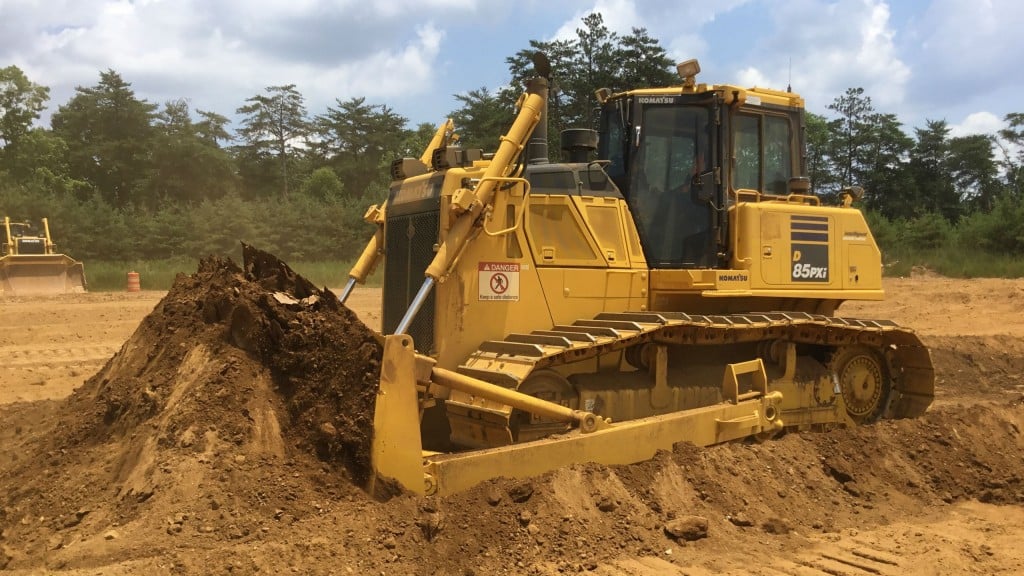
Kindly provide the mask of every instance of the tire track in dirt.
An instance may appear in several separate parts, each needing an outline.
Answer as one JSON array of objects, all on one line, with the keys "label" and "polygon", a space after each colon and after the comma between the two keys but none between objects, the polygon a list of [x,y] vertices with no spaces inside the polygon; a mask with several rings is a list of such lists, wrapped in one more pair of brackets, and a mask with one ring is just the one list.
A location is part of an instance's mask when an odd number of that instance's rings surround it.
[{"label": "tire track in dirt", "polygon": [[162,292],[129,293],[91,293],[54,296],[21,297],[0,299],[0,349],[3,371],[0,375],[0,404],[64,398],[100,369],[118,350],[162,296]]},{"label": "tire track in dirt", "polygon": [[[604,576],[885,576],[948,574],[1019,574],[1024,572],[1024,551],[1016,544],[1024,535],[1024,510],[1015,506],[1002,506],[966,501],[946,507],[929,507],[901,521],[868,529],[847,528],[839,532],[805,535],[801,533],[752,539],[744,537],[730,539],[728,544],[713,543],[714,537],[674,549],[667,546],[660,555],[622,558],[600,566],[592,573]],[[560,572],[554,569],[542,574]]]},{"label": "tire track in dirt", "polygon": [[0,347],[0,354],[5,358],[5,362],[8,368],[21,368],[37,366],[44,367],[51,367],[68,364],[103,363],[119,350],[120,344],[106,344],[100,345],[69,347],[43,348],[26,348]]},{"label": "tire track in dirt", "polygon": [[0,403],[63,398],[98,371],[120,348],[122,342],[111,342],[102,344],[59,346],[0,346],[0,358],[4,358],[4,377],[0,386]]},{"label": "tire track in dirt", "polygon": [[906,574],[905,562],[899,553],[857,541],[824,547],[811,553],[801,553],[793,561],[783,558],[779,560],[777,565],[771,567],[772,571],[781,575],[792,576],[898,576]]}]

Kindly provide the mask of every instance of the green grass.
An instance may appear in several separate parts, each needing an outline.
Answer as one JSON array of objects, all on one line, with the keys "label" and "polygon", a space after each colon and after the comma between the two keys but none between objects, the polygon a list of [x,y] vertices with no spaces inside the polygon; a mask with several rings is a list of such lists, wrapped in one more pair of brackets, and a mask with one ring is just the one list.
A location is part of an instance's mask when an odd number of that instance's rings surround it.
[{"label": "green grass", "polygon": [[[128,273],[133,271],[139,273],[142,290],[168,291],[178,273],[192,274],[197,271],[199,260],[181,258],[165,260],[125,262],[93,261],[85,261],[85,271],[89,289],[93,292],[114,291],[125,291]],[[339,288],[346,283],[353,262],[340,260],[320,262],[286,262],[289,266],[298,273],[319,287]],[[367,280],[367,285],[380,285],[380,269]]]},{"label": "green grass", "polygon": [[933,250],[918,250],[906,248],[897,248],[890,250],[883,250],[883,260],[885,264],[885,275],[895,277],[909,276],[915,267],[924,268],[946,277],[955,278],[1017,278],[1024,277],[1024,255],[996,255],[977,250],[971,250],[961,247],[950,247]]},{"label": "green grass", "polygon": [[[1024,255],[995,255],[959,247],[951,247],[946,249],[924,250],[897,248],[882,251],[886,276],[896,277],[909,276],[915,267],[922,267],[944,276],[955,278],[971,278],[988,277],[1017,278],[1024,277]],[[168,290],[178,273],[193,274],[197,269],[199,261],[188,259],[173,259],[169,260],[124,262],[92,261],[84,262],[90,291],[125,291],[127,272],[132,271],[140,273],[140,282],[143,290]],[[342,287],[346,283],[352,261],[337,260],[313,262],[287,262],[294,270],[318,286],[326,286],[333,289]],[[381,272],[379,268],[367,281],[367,285],[379,286],[381,282]]]},{"label": "green grass", "polygon": [[[288,263],[295,271],[318,286],[326,286],[330,288],[339,288],[345,285],[348,280],[348,275],[354,263],[353,261],[327,261],[325,262],[302,262]],[[367,280],[366,285],[379,286],[381,281],[381,268],[379,267]]]},{"label": "green grass", "polygon": [[196,271],[199,262],[186,259],[169,260],[124,262],[88,261],[84,262],[86,277],[90,291],[125,291],[127,279],[127,273],[133,271],[139,273],[142,290],[167,290],[171,285],[176,275],[180,272],[188,274]]}]

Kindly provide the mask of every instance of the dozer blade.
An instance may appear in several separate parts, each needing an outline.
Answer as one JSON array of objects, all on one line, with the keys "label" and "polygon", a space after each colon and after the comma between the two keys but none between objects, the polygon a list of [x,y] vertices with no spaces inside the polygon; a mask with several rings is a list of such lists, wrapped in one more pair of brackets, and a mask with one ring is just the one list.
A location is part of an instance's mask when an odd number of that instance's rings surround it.
[{"label": "dozer blade", "polygon": [[413,348],[412,338],[406,335],[391,335],[384,338],[384,349],[381,364],[380,384],[375,406],[371,461],[374,472],[370,493],[379,493],[385,491],[388,484],[396,482],[407,489],[419,493],[430,491],[431,487],[426,485],[422,464],[422,443],[418,399],[415,374],[416,358]]},{"label": "dozer blade", "polygon": [[49,254],[45,255],[8,255],[0,258],[0,294],[15,296],[60,294],[85,292],[87,287],[83,264],[64,254]]},{"label": "dozer blade", "polygon": [[[633,463],[650,459],[660,450],[671,450],[674,444],[685,441],[704,446],[752,436],[777,433],[784,427],[779,417],[783,394],[763,388],[756,394],[734,395],[728,400],[714,405],[618,423],[608,422],[589,413],[571,409],[505,388],[436,367],[430,358],[416,354],[412,339],[407,335],[385,336],[380,384],[376,401],[371,462],[374,472],[372,493],[393,492],[395,483],[416,494],[441,496],[461,492],[489,479],[533,477],[571,464],[594,463],[612,465]],[[505,446],[448,454],[424,451],[420,427],[420,392],[435,384],[460,390],[488,400],[507,403],[524,410],[573,423],[575,429],[563,435]]]}]

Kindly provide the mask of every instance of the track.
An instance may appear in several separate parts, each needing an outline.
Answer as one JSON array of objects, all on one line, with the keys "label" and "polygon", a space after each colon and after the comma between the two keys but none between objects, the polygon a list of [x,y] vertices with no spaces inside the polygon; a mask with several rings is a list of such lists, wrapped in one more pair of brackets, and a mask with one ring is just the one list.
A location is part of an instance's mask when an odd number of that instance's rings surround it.
[{"label": "track", "polygon": [[[650,343],[674,346],[719,346],[781,341],[814,346],[835,351],[857,347],[877,353],[879,358],[884,358],[887,398],[880,398],[879,416],[890,418],[916,417],[924,413],[934,397],[934,371],[928,350],[912,331],[887,320],[862,320],[792,312],[772,312],[706,316],[672,312],[632,312],[628,313],[601,313],[595,317],[525,334],[510,334],[502,340],[484,342],[458,370],[462,373],[516,390],[532,375],[547,369],[557,369],[591,360],[602,366],[601,358],[624,351],[639,350],[639,346]],[[503,408],[454,392],[447,405],[457,414],[451,419],[458,438],[459,421],[468,419],[497,429],[508,425],[507,417],[500,418]]]},{"label": "track", "polygon": [[76,345],[43,347],[33,346],[1,346],[7,376],[0,385],[4,388],[4,394],[18,400],[30,400],[56,398],[66,395],[67,391],[75,387],[98,370],[120,347],[111,343],[106,345]]}]

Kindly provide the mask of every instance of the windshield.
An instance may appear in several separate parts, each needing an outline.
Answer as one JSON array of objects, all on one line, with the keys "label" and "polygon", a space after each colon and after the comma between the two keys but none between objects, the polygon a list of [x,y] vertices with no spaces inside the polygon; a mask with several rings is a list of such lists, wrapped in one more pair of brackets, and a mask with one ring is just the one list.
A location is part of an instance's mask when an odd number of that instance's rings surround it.
[{"label": "windshield", "polygon": [[12,237],[35,237],[39,235],[32,224],[28,223],[14,223],[10,223],[10,228]]},{"label": "windshield", "polygon": [[635,156],[630,175],[627,198],[645,246],[645,253],[651,266],[694,268],[710,266],[711,213],[708,204],[695,201],[695,176],[710,168],[705,163],[710,156],[709,110],[705,107],[677,105],[645,106],[641,125],[632,136]]}]

